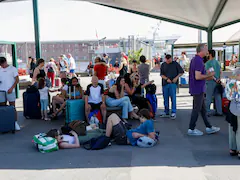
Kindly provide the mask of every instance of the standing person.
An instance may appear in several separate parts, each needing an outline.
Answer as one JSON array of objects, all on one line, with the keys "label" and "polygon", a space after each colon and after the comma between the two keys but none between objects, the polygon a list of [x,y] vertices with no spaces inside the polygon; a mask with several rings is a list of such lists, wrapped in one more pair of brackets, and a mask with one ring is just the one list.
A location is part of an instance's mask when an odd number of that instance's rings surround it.
[{"label": "standing person", "polygon": [[182,68],[184,69],[186,64],[186,54],[187,53],[183,52],[182,51],[181,56],[179,60],[179,63]]},{"label": "standing person", "polygon": [[[15,89],[17,85],[19,82],[18,70],[13,66],[7,64],[7,61],[5,57],[0,57],[0,67],[1,65],[0,72],[0,89],[1,91],[5,91],[7,95],[6,96],[6,102],[5,102],[2,104],[6,105],[8,100],[9,104],[10,105],[15,107],[15,102],[16,98]],[[15,130],[20,130],[20,128],[16,120],[15,124]],[[17,110],[16,112],[16,119],[17,121]]]},{"label": "standing person", "polygon": [[138,67],[137,62],[138,61],[134,60],[131,62],[133,63],[129,70],[130,75],[131,74],[136,73],[138,73]]},{"label": "standing person", "polygon": [[215,72],[210,72],[207,74],[204,66],[203,57],[205,57],[208,51],[207,46],[206,44],[199,44],[196,49],[197,53],[195,57],[191,60],[189,71],[189,87],[190,93],[193,97],[193,108],[191,116],[191,119],[189,124],[188,135],[199,136],[204,135],[202,134],[204,133],[197,129],[195,129],[196,124],[200,111],[206,127],[206,131],[208,134],[212,134],[217,132],[221,129],[219,127],[215,127],[210,124],[208,120],[205,101],[204,95],[205,91],[205,86],[206,80],[210,80],[214,78]]},{"label": "standing person", "polygon": [[220,64],[215,58],[215,50],[209,50],[209,59],[205,64],[206,71],[212,68],[214,68],[213,69],[215,73],[214,78],[211,80],[207,80],[206,83],[206,101],[207,112],[209,116],[210,114],[210,107],[212,100],[212,96],[214,96],[216,108],[216,112],[215,115],[217,116],[221,116],[223,115],[222,108],[222,99],[221,101],[222,94],[222,90],[217,87],[220,87],[221,89],[221,73],[222,73]]},{"label": "standing person", "polygon": [[65,78],[66,76],[66,74],[68,70],[68,64],[66,60],[64,59],[64,55],[60,55],[59,60],[58,67],[59,65],[58,69],[59,67],[60,74],[60,78]]},{"label": "standing person", "polygon": [[99,83],[102,84],[104,89],[106,88],[105,79],[106,74],[107,76],[107,70],[108,68],[106,63],[105,62],[101,62],[101,58],[100,57],[96,57],[95,60],[94,71],[94,75],[97,76],[98,80]]},{"label": "standing person", "polygon": [[71,54],[67,54],[67,56],[69,64],[70,75],[71,77],[75,76],[76,77],[75,71],[76,67],[76,63],[74,58],[73,58]]},{"label": "standing person", "polygon": [[47,110],[47,109],[49,105],[49,96],[48,98],[49,92],[53,92],[55,91],[50,91],[48,87],[46,87],[46,84],[44,79],[42,78],[40,78],[38,83],[38,87],[40,96],[41,110],[42,120],[49,121],[50,119],[49,117],[48,119]]},{"label": "standing person", "polygon": [[172,109],[170,118],[172,119],[176,119],[176,91],[179,77],[181,77],[182,76],[184,72],[181,66],[176,62],[172,60],[172,56],[168,54],[165,59],[166,59],[164,63],[161,66],[161,71],[160,69],[162,80],[162,87],[163,91],[164,103],[165,110],[161,117],[169,117],[169,97],[171,98],[172,104]]},{"label": "standing person", "polygon": [[119,68],[119,72],[120,76],[125,76],[128,72],[128,67],[127,60],[125,58],[121,58],[121,64]]},{"label": "standing person", "polygon": [[47,72],[47,77],[51,80],[52,86],[53,88],[54,86],[55,81],[55,77],[56,75],[58,70],[53,58],[51,58],[49,62],[48,62],[46,66]]},{"label": "standing person", "polygon": [[140,83],[142,84],[146,84],[144,83],[149,82],[150,67],[147,63],[146,65],[146,57],[142,55],[141,57],[140,55],[140,61],[141,63],[138,67],[138,71],[140,78]]},{"label": "standing person", "polygon": [[36,67],[36,60],[34,58],[30,57],[28,58],[29,66],[29,72],[30,78],[33,78],[33,74],[34,70]]},{"label": "standing person", "polygon": [[37,88],[38,84],[37,86],[38,82],[38,79],[42,78],[44,79],[46,78],[46,74],[44,69],[45,65],[45,60],[43,59],[38,59],[37,66],[34,71],[32,81],[32,85],[35,85]]},{"label": "standing person", "polygon": [[104,52],[102,62],[106,62],[104,63],[109,64],[109,58],[108,54],[105,54]]}]

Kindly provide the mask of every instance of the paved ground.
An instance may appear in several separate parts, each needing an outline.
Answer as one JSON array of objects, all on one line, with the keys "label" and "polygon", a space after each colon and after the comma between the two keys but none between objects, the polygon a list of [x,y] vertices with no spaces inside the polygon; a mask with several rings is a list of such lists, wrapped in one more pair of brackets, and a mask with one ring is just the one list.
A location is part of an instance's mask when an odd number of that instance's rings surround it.
[{"label": "paved ground", "polygon": [[[157,118],[155,125],[156,129],[161,131],[160,142],[156,147],[148,149],[144,149],[128,146],[120,146],[114,145],[103,150],[97,151],[87,151],[83,149],[61,150],[53,153],[45,154],[41,154],[34,149],[31,142],[33,135],[39,132],[43,132],[53,128],[58,128],[63,124],[63,120],[59,120],[51,122],[46,122],[39,120],[25,120],[22,116],[22,99],[18,100],[17,105],[22,130],[14,135],[10,134],[0,135],[0,179],[3,180],[49,180],[82,180],[143,180],[147,179],[156,180],[236,180],[240,179],[239,171],[240,169],[240,162],[237,158],[233,158],[228,155],[228,137],[227,128],[228,124],[221,118],[211,117],[212,124],[217,125],[221,127],[221,132],[215,135],[205,135],[201,137],[188,137],[186,133],[191,112],[192,98],[186,95],[189,89],[180,89],[180,95],[185,94],[178,97],[178,115],[176,120]],[[150,78],[155,80],[159,86],[160,79],[157,74],[152,74]],[[204,130],[203,122],[200,118],[197,124],[199,129]],[[162,101],[162,97],[158,96],[159,107],[159,111],[163,108]],[[81,82],[83,86],[90,80],[84,77]]]}]

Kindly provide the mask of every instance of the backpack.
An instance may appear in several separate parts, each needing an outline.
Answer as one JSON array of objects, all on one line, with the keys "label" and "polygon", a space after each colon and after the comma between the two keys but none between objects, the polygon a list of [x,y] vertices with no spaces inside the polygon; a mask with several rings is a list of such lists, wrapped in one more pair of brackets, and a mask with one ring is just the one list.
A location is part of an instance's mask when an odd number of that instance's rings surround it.
[{"label": "backpack", "polygon": [[148,94],[156,94],[156,89],[157,89],[155,84],[149,84],[151,85],[147,85],[145,88],[146,92],[146,94],[150,93]]},{"label": "backpack", "polygon": [[110,141],[110,137],[108,137],[104,135],[105,136],[101,136],[97,138],[93,138],[90,140],[84,143],[83,142],[83,147],[88,150],[98,150],[106,148],[109,145]]},{"label": "backpack", "polygon": [[146,97],[151,105],[152,109],[152,111],[154,114],[154,116],[157,110],[158,106],[157,98],[155,94],[148,93],[147,92]]},{"label": "backpack", "polygon": [[156,143],[158,141],[153,140],[153,139],[146,136],[142,136],[144,137],[140,137],[137,141],[137,146],[144,148],[148,148],[153,147]]},{"label": "backpack", "polygon": [[49,67],[48,70],[49,73],[54,73],[54,71],[52,67]]},{"label": "backpack", "polygon": [[42,153],[46,153],[56,151],[59,149],[58,144],[56,139],[51,137],[46,137],[46,134],[44,133],[40,133],[34,136],[33,137],[33,141],[36,146],[37,150],[38,150]]},{"label": "backpack", "polygon": [[87,123],[84,121],[75,120],[73,121],[67,125],[66,125],[62,127],[61,128],[62,133],[65,134],[69,135],[69,133],[71,130],[75,131],[78,135],[79,136],[85,136],[86,134],[86,129]]}]

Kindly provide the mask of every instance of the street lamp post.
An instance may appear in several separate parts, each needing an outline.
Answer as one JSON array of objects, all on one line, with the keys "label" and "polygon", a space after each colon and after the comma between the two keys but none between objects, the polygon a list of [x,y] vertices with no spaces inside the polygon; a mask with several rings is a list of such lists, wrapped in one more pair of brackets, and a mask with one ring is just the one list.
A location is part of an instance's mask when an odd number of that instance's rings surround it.
[{"label": "street lamp post", "polygon": [[224,42],[223,47],[223,58],[224,64],[223,71],[227,70],[226,69],[226,44]]}]

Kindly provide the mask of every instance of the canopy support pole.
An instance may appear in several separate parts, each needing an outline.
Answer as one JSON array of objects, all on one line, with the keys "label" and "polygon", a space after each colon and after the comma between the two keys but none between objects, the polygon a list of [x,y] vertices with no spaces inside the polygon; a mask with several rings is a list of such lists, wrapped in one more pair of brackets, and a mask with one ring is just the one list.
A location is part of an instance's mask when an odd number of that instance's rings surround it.
[{"label": "canopy support pole", "polygon": [[33,8],[34,24],[35,41],[35,45],[36,57],[37,59],[41,57],[41,47],[40,40],[39,25],[38,7],[38,0],[32,0]]},{"label": "canopy support pole", "polygon": [[240,41],[239,39],[238,50],[239,50],[238,55],[238,60],[240,63]]},{"label": "canopy support pole", "polygon": [[[16,43],[15,43],[11,45],[12,47],[12,60],[13,62],[12,61],[14,68],[15,66],[18,70],[17,54]],[[16,98],[19,98],[19,84],[17,84],[15,90]]]},{"label": "canopy support pole", "polygon": [[211,48],[212,50],[212,30],[208,30],[207,33],[207,39],[208,45],[207,43],[209,51]]}]

